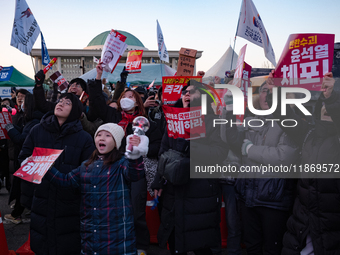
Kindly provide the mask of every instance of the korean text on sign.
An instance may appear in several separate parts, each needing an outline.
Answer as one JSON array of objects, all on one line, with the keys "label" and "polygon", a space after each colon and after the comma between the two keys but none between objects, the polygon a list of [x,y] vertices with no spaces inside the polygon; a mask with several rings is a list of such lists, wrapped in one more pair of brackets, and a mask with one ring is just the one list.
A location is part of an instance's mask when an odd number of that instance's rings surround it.
[{"label": "korean text on sign", "polygon": [[201,113],[200,107],[182,108],[178,108],[167,106],[163,106],[163,110],[167,121],[167,126],[168,136],[174,138],[194,139],[200,138],[206,136],[204,117]]},{"label": "korean text on sign", "polygon": [[290,35],[275,71],[274,78],[282,78],[277,85],[282,86],[302,87],[311,90],[320,90],[322,83],[322,78],[324,74],[330,71],[332,67],[334,46],[334,35],[330,34],[293,34],[295,35]]},{"label": "korean text on sign", "polygon": [[163,100],[163,104],[166,105],[174,105],[179,98],[180,100],[183,87],[186,86],[190,79],[193,79],[199,82],[203,81],[202,80],[202,77],[198,76],[163,76],[162,78]]}]

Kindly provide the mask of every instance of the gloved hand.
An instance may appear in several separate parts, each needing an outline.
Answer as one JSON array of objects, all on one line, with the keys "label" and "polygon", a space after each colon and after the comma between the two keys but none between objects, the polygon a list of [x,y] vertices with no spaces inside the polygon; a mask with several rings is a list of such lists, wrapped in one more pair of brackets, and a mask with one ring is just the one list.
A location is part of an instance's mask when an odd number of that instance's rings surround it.
[{"label": "gloved hand", "polygon": [[123,70],[120,75],[121,79],[121,82],[125,84],[126,82],[127,77],[129,73],[130,72],[126,71],[125,65],[123,69]]},{"label": "gloved hand", "polygon": [[226,105],[226,110],[228,111],[232,111],[233,109],[233,99],[232,94],[230,90],[228,90],[225,94],[223,98]]},{"label": "gloved hand", "polygon": [[[149,138],[147,136],[143,135],[139,135],[140,139],[140,142],[138,146],[133,146],[131,153],[127,154],[126,155],[127,158],[132,159],[137,159],[141,156],[143,156],[147,155],[148,151],[149,142]],[[126,145],[126,151],[129,147],[129,143],[130,137],[134,136],[133,135],[129,135],[126,139],[127,144]]]},{"label": "gloved hand", "polygon": [[6,128],[7,132],[14,128],[14,125],[11,123],[5,125],[5,130]]},{"label": "gloved hand", "polygon": [[35,76],[35,81],[37,85],[42,85],[45,79],[45,75],[43,71],[44,70],[41,70],[37,72]]},{"label": "gloved hand", "polygon": [[248,152],[251,146],[253,146],[253,144],[250,140],[246,139],[244,139],[244,143],[242,145],[242,149],[241,147],[242,153],[242,155],[247,156],[248,154]]}]

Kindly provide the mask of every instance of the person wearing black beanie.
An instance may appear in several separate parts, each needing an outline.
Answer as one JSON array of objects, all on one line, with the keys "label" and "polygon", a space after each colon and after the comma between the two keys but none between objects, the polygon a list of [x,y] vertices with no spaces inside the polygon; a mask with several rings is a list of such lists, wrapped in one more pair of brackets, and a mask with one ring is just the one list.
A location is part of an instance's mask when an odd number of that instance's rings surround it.
[{"label": "person wearing black beanie", "polygon": [[63,114],[62,115],[64,119],[66,117],[64,123],[67,123],[80,119],[80,117],[82,113],[83,106],[81,102],[76,95],[75,95],[71,93],[65,93],[60,96],[60,97],[55,108],[54,113],[57,117],[60,124],[60,119],[59,115],[60,109],[61,107],[65,106],[66,103],[60,103],[63,102],[71,102],[71,109],[68,116],[67,117]]},{"label": "person wearing black beanie", "polygon": [[85,91],[86,94],[87,92],[87,85],[85,81],[83,79],[79,78],[75,78],[70,81],[69,86],[67,92],[72,93],[80,97],[83,91]]}]

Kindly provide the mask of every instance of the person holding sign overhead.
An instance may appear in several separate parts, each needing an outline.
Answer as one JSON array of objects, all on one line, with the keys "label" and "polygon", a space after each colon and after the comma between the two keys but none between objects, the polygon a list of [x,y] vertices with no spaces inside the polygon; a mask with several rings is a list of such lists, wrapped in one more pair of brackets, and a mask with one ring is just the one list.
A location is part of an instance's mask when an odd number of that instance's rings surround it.
[{"label": "person holding sign overhead", "polygon": [[[34,189],[32,204],[24,204],[25,207],[31,207],[31,218],[30,233],[31,241],[30,245],[33,252],[38,255],[53,254],[80,254],[81,249],[80,228],[79,224],[80,220],[79,212],[80,200],[80,192],[72,189],[56,187],[47,180],[43,179],[42,183],[38,185],[22,181],[25,185],[22,188],[22,193],[28,194],[32,194],[32,189]],[[82,104],[76,95],[69,93],[65,93],[60,96],[58,103],[55,106],[54,110],[45,114],[40,123],[32,128],[24,143],[18,158],[22,161],[31,156],[35,147],[64,150],[60,157],[56,160],[54,165],[61,172],[65,174],[78,167],[84,160],[88,159],[94,149],[93,141],[90,135],[82,129],[79,119],[82,112]]]}]

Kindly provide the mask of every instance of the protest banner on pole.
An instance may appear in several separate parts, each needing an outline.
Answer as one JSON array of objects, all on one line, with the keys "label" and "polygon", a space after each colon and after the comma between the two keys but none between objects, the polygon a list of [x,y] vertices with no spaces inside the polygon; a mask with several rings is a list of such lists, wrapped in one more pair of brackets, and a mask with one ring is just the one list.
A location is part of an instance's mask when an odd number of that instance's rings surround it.
[{"label": "protest banner on pole", "polygon": [[140,73],[141,71],[141,64],[142,60],[143,50],[132,50],[134,51],[129,51],[128,54],[126,64],[126,71],[128,71],[130,73]]},{"label": "protest banner on pole", "polygon": [[174,139],[179,138],[183,138],[188,140],[201,138],[206,136],[206,132],[204,118],[202,114],[200,106],[196,107],[184,108],[177,108],[163,105],[162,107],[164,112],[167,123],[167,129],[169,137],[173,137]]},{"label": "protest banner on pole", "polygon": [[[250,82],[251,72],[252,67],[245,62],[243,62],[242,74],[241,81],[241,87],[240,87],[242,91],[244,96],[244,100],[245,108],[247,107],[248,93],[248,87],[250,86]],[[236,115],[237,122],[243,123],[244,115]],[[252,96],[251,94],[250,96]]]},{"label": "protest banner on pole", "polygon": [[108,36],[107,37],[102,50],[101,57],[102,64],[103,68],[104,71],[112,73],[113,72],[121,57],[125,51],[127,47],[127,45],[125,41],[127,37],[120,33],[112,29]]},{"label": "protest banner on pole", "polygon": [[63,151],[63,150],[50,149],[44,148],[35,147],[32,156],[32,160],[29,160],[16,171],[13,175],[32,183],[39,184],[41,183],[42,179],[46,173],[53,165]]},{"label": "protest banner on pole", "polygon": [[177,100],[181,98],[182,88],[187,85],[187,84],[191,78],[199,82],[203,81],[201,76],[163,76],[162,79],[162,86],[163,104],[165,105],[169,105],[171,106],[175,104]]},{"label": "protest banner on pole", "polygon": [[0,74],[0,82],[5,81],[9,81],[11,77],[14,67],[12,66],[8,67],[1,67]]},{"label": "protest banner on pole", "polygon": [[3,112],[0,112],[0,140],[7,139],[9,139],[9,137],[7,133],[7,130],[5,129],[5,125],[8,124],[12,123],[12,121],[10,113],[5,111],[1,111]]},{"label": "protest banner on pole", "polygon": [[279,78],[274,80],[276,86],[293,87],[298,87],[316,91],[320,91],[322,84],[322,79],[325,73],[330,72],[332,69],[335,34],[294,34],[290,35],[282,53],[279,61],[275,69],[274,78]]}]

